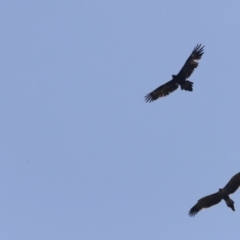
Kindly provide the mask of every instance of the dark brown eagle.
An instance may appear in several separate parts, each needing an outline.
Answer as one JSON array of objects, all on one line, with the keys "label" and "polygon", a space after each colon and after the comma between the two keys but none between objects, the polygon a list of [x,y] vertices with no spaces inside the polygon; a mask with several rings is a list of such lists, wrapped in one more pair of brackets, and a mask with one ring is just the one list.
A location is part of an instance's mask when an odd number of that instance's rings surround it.
[{"label": "dark brown eagle", "polygon": [[166,96],[176,90],[180,84],[182,90],[191,91],[193,90],[193,82],[186,80],[186,79],[190,77],[193,72],[196,67],[197,69],[198,63],[196,60],[202,59],[201,58],[204,53],[203,51],[205,47],[200,45],[202,44],[198,44],[193,50],[191,54],[180,71],[177,75],[172,75],[172,80],[162,85],[150,93],[145,96],[145,101],[147,102],[151,102],[158,99],[158,98]]},{"label": "dark brown eagle", "polygon": [[240,185],[240,172],[235,175],[234,175],[223,189],[219,189],[219,191],[218,192],[208,196],[202,198],[198,200],[197,204],[192,207],[189,212],[189,216],[195,216],[198,212],[204,208],[208,208],[219,203],[222,199],[224,199],[228,207],[230,207],[234,212],[235,210],[234,205],[234,201],[231,199],[230,199],[229,195],[233,193],[237,190]]}]

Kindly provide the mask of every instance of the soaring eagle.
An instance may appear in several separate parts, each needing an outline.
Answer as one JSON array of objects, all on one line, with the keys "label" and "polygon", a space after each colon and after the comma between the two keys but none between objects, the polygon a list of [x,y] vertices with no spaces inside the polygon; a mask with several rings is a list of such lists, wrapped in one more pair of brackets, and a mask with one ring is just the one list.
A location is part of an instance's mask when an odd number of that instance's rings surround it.
[{"label": "soaring eagle", "polygon": [[201,46],[201,44],[198,44],[193,50],[191,54],[180,71],[177,75],[172,75],[172,80],[162,85],[150,93],[145,96],[145,101],[147,102],[151,102],[158,99],[158,98],[166,96],[176,90],[180,84],[182,90],[191,91],[193,90],[193,82],[186,80],[186,79],[190,77],[194,70],[198,66],[198,62],[195,60],[200,60],[202,56],[204,53],[204,46]]},{"label": "soaring eagle", "polygon": [[189,212],[189,216],[195,216],[198,212],[204,208],[208,208],[219,203],[222,199],[224,199],[228,207],[230,207],[234,212],[235,210],[234,205],[234,201],[231,199],[230,199],[229,195],[233,193],[237,190],[240,185],[240,172],[235,175],[234,175],[223,189],[219,189],[219,191],[218,192],[208,196],[202,198],[198,200],[197,204],[192,207]]}]

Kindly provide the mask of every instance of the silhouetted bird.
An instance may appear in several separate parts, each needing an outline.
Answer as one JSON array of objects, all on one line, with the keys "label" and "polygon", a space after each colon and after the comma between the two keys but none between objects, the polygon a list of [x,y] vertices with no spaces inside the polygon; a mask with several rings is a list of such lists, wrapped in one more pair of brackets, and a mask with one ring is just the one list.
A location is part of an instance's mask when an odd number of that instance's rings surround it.
[{"label": "silhouetted bird", "polygon": [[229,195],[233,193],[237,190],[240,185],[240,172],[235,175],[234,175],[223,189],[219,189],[219,191],[218,192],[208,196],[202,198],[198,200],[197,204],[192,207],[189,212],[189,216],[195,216],[200,210],[204,208],[208,208],[219,203],[222,199],[224,199],[228,207],[230,207],[234,212],[235,210],[234,205],[234,201],[231,199],[230,199]]},{"label": "silhouetted bird", "polygon": [[193,90],[193,82],[186,80],[186,79],[190,77],[193,72],[196,67],[197,69],[198,63],[196,60],[202,59],[201,58],[204,53],[203,51],[205,47],[200,45],[202,44],[198,44],[193,50],[191,54],[180,71],[177,75],[172,75],[172,80],[162,85],[150,93],[145,96],[146,103],[147,102],[151,102],[158,99],[158,98],[166,96],[176,90],[180,84],[182,90],[191,91]]}]

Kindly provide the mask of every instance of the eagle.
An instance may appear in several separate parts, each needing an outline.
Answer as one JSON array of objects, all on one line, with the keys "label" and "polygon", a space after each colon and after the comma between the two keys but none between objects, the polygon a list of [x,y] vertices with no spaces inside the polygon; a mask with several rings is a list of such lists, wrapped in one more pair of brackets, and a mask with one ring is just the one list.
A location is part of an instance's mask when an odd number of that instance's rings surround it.
[{"label": "eagle", "polygon": [[195,60],[200,60],[202,56],[204,53],[204,48],[201,44],[197,44],[197,45],[193,50],[191,54],[186,61],[184,65],[177,75],[172,75],[172,80],[171,80],[157,88],[153,91],[145,96],[145,101],[147,102],[151,102],[158,99],[158,98],[163,97],[168,95],[177,89],[180,84],[182,90],[191,91],[193,91],[193,82],[186,80],[190,77],[194,70],[198,66],[198,62]]},{"label": "eagle", "polygon": [[234,193],[238,188],[240,185],[240,172],[235,175],[234,175],[223,189],[219,189],[219,191],[218,192],[208,196],[202,198],[198,200],[197,204],[196,204],[191,208],[189,212],[189,216],[194,216],[201,210],[205,208],[208,208],[219,203],[222,199],[224,199],[228,207],[235,211],[234,205],[234,201],[229,197],[229,195]]}]

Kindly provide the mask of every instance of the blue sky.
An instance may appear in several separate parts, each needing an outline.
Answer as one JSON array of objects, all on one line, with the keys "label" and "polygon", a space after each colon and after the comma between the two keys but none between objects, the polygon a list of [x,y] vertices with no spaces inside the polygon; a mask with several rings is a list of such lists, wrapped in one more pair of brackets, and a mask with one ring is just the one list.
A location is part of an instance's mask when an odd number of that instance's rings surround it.
[{"label": "blue sky", "polygon": [[[240,82],[239,75],[240,51],[239,11],[240,3],[236,1],[139,1],[134,0],[126,1],[52,1],[0,1],[1,30],[0,133],[0,192],[0,239],[10,240],[45,239],[119,240],[164,239],[239,239],[240,190],[230,197],[235,201],[236,212],[232,212],[223,202],[190,218],[187,211],[202,197],[214,193],[228,182],[233,175],[240,171],[239,159],[240,117],[238,106]],[[179,89],[170,95],[150,104],[143,101],[145,95],[170,79],[172,74],[177,74],[197,43],[205,44],[205,52],[190,80],[194,82],[194,92],[184,92]]]}]

